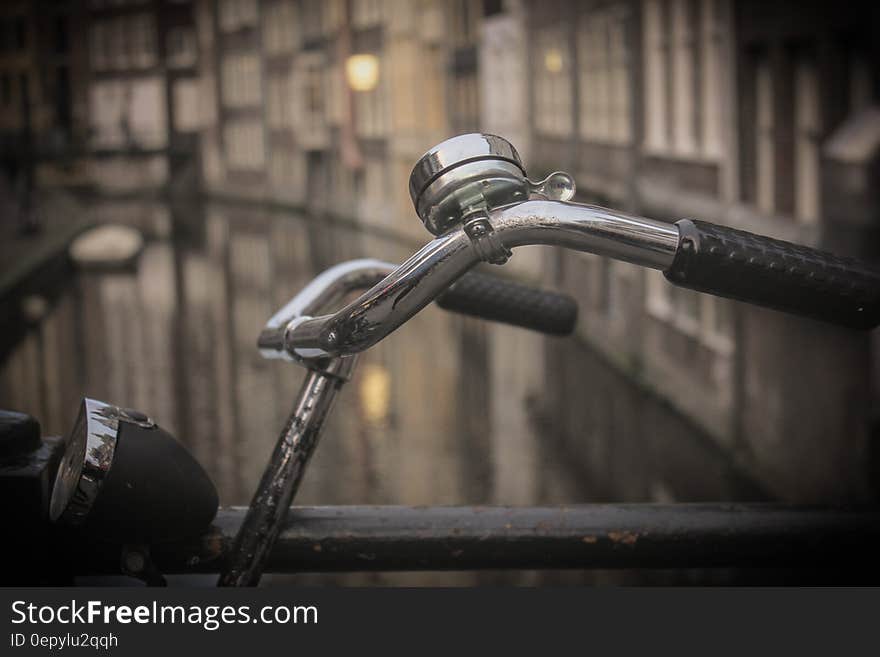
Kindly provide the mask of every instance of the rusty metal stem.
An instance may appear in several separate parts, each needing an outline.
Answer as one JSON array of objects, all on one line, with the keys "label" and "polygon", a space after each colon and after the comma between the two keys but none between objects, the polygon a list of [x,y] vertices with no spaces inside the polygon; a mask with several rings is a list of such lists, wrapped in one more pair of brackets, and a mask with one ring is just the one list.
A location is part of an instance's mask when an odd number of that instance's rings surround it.
[{"label": "rusty metal stem", "polygon": [[319,439],[323,424],[335,398],[345,379],[333,373],[309,370],[293,410],[281,434],[245,517],[236,533],[225,568],[221,572],[217,586],[240,587],[257,585],[283,525],[292,501],[299,487],[307,465]]}]

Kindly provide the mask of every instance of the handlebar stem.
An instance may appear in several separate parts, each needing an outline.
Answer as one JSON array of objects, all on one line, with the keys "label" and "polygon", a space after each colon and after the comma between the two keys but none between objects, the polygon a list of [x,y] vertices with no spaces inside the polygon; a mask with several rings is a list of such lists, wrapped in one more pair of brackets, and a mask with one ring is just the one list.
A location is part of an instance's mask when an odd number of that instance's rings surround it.
[{"label": "handlebar stem", "polygon": [[307,465],[317,445],[326,418],[338,393],[354,365],[354,358],[332,359],[333,364],[347,369],[345,376],[335,376],[325,371],[310,370],[287,422],[281,433],[249,507],[245,518],[235,537],[228,561],[221,572],[218,585],[224,587],[257,586],[266,563],[283,525],[289,509],[302,480]]}]

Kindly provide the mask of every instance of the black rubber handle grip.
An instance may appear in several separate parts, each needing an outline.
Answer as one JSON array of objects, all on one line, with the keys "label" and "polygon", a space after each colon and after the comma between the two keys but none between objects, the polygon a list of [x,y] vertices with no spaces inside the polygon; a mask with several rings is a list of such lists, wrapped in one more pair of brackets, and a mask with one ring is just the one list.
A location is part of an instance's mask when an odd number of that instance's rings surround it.
[{"label": "black rubber handle grip", "polygon": [[880,270],[857,260],[730,228],[698,221],[683,220],[676,223],[679,230],[679,243],[673,264],[665,273],[666,279],[679,286],[755,304],[852,328],[869,329],[880,323]]},{"label": "black rubber handle grip", "polygon": [[578,309],[576,301],[568,295],[540,289],[494,276],[470,271],[463,276],[451,287],[437,298],[437,303],[441,308],[463,314],[522,327],[554,335],[567,335],[572,332],[576,323]]}]

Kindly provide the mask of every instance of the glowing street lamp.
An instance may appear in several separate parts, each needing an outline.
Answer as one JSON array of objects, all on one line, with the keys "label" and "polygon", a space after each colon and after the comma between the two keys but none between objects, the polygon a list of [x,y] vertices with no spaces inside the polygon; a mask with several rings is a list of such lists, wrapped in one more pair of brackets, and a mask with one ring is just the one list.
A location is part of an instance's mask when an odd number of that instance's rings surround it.
[{"label": "glowing street lamp", "polygon": [[355,91],[372,91],[376,86],[379,79],[379,60],[374,54],[356,54],[351,56],[347,59],[345,68],[347,81],[350,87]]}]

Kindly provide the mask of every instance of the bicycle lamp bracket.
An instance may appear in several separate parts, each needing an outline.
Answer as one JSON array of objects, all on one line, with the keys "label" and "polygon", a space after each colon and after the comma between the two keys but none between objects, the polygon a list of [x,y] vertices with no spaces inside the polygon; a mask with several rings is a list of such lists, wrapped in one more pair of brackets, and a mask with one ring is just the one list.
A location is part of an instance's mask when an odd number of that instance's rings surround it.
[{"label": "bicycle lamp bracket", "polygon": [[538,182],[533,182],[527,177],[524,166],[516,149],[506,140],[496,135],[473,133],[451,138],[434,147],[422,156],[413,168],[409,182],[409,191],[417,213],[427,229],[437,237],[461,225],[472,241],[481,259],[497,264],[503,264],[511,253],[496,237],[488,215],[492,209],[525,201],[535,195],[551,200],[568,201],[575,195],[575,182],[569,174],[559,171]]}]

